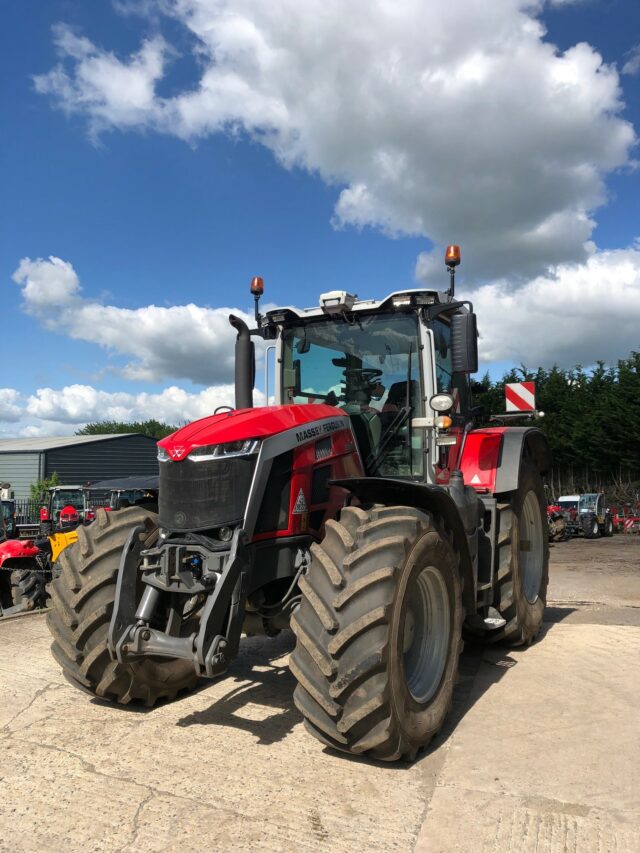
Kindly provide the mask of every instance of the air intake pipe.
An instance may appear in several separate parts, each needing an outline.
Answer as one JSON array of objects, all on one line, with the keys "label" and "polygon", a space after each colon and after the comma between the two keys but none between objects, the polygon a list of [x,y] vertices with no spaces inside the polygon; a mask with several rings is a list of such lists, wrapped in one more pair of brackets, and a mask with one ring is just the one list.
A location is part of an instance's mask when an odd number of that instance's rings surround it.
[{"label": "air intake pipe", "polygon": [[238,332],[235,347],[235,409],[253,408],[253,390],[255,378],[255,360],[254,345],[250,338],[250,333],[247,324],[240,318],[234,315],[229,315],[229,322]]}]

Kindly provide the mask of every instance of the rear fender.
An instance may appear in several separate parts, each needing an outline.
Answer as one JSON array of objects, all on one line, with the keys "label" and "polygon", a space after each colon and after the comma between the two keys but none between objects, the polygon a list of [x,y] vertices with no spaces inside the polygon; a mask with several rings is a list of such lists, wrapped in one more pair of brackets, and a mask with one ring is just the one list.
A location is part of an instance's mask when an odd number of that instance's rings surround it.
[{"label": "rear fender", "polygon": [[27,559],[32,561],[41,550],[30,540],[8,540],[0,544],[0,568],[4,568],[15,567],[17,561]]},{"label": "rear fender", "polygon": [[550,470],[552,463],[552,454],[545,435],[538,428],[524,427],[497,427],[474,430],[468,433],[465,443],[460,466],[466,484],[473,486],[479,493],[499,494],[517,490],[520,478],[520,467],[523,459],[530,460],[542,476]]},{"label": "rear fender", "polygon": [[410,506],[442,517],[447,525],[452,531],[460,559],[460,574],[463,581],[463,604],[467,613],[472,614],[476,612],[476,579],[466,534],[457,506],[446,490],[439,486],[374,477],[331,480],[331,484],[344,488],[364,503],[380,503],[385,505]]}]

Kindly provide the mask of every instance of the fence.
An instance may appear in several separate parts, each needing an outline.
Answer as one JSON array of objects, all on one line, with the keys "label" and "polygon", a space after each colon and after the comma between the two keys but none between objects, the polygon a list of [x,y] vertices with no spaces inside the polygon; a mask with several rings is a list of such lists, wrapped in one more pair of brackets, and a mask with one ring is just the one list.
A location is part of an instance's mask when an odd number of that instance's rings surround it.
[{"label": "fence", "polygon": [[40,517],[40,508],[44,505],[40,502],[29,498],[30,499],[15,499],[15,519],[17,524],[35,524],[39,523]]},{"label": "fence", "polygon": [[[27,524],[39,524],[40,520],[40,511],[42,507],[46,505],[46,501],[40,501],[29,498],[15,499],[15,506],[16,524],[20,525]],[[96,509],[100,507],[109,506],[109,495],[96,496],[92,495],[86,506]]]}]

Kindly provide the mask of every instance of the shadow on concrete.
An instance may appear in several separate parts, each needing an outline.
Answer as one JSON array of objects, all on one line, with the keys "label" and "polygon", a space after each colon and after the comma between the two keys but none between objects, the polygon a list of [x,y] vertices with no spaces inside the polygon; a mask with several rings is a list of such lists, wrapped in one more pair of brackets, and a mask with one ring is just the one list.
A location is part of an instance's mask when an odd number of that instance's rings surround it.
[{"label": "shadow on concrete", "polygon": [[[297,683],[285,662],[278,661],[293,649],[295,640],[288,631],[274,642],[275,648],[269,649],[269,641],[262,637],[245,641],[249,646],[227,674],[227,681],[233,679],[233,687],[204,710],[194,712],[178,721],[178,726],[206,725],[229,726],[254,734],[258,744],[269,745],[284,739],[302,719],[293,702],[293,692]],[[460,658],[459,679],[454,691],[452,708],[442,729],[422,755],[426,755],[438,749],[473,706],[490,687],[499,681],[517,661],[508,655],[508,648],[468,644]],[[409,763],[390,764],[343,753],[335,753],[347,761],[365,762],[398,770],[410,767]]]},{"label": "shadow on concrete", "polygon": [[[209,725],[228,726],[245,731],[255,736],[258,744],[269,745],[284,739],[302,719],[293,702],[293,694],[296,682],[286,663],[276,663],[292,651],[295,643],[293,634],[287,631],[272,640],[263,637],[242,639],[239,656],[224,677],[225,681],[233,685],[226,694],[215,700],[209,708],[191,713],[177,722],[177,726]],[[209,685],[205,681],[204,690]]]},{"label": "shadow on concrete", "polygon": [[[286,659],[296,643],[293,634],[287,631],[272,639],[264,637],[242,638],[239,657],[220,680],[228,690],[207,708],[190,713],[177,721],[178,726],[210,725],[236,728],[254,736],[258,745],[269,745],[284,740],[302,719],[292,700],[296,681],[289,670]],[[460,658],[459,678],[454,690],[452,707],[441,730],[419,757],[424,757],[436,752],[453,733],[465,716],[490,688],[508,674],[508,670],[517,664],[506,645],[488,646],[468,641]],[[541,639],[550,628],[574,612],[575,607],[547,607]],[[411,763],[389,764],[343,753],[335,753],[347,761],[364,762],[395,769],[407,769]],[[124,706],[124,710],[136,713],[148,713],[151,709],[138,706]],[[212,683],[203,679],[195,692],[204,694]],[[106,704],[94,697],[93,702]]]},{"label": "shadow on concrete", "polygon": [[544,626],[556,624],[561,622],[577,610],[577,607],[568,606],[548,605],[545,609],[544,615],[543,634],[547,632]]}]

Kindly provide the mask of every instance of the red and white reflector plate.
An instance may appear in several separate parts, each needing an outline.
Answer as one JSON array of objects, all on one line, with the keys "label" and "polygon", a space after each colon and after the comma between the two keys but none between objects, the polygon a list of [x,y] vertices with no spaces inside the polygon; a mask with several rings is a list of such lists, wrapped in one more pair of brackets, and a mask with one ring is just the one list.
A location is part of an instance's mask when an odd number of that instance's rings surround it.
[{"label": "red and white reflector plate", "polygon": [[535,411],[535,382],[531,381],[517,383],[505,383],[506,412],[530,412]]}]

